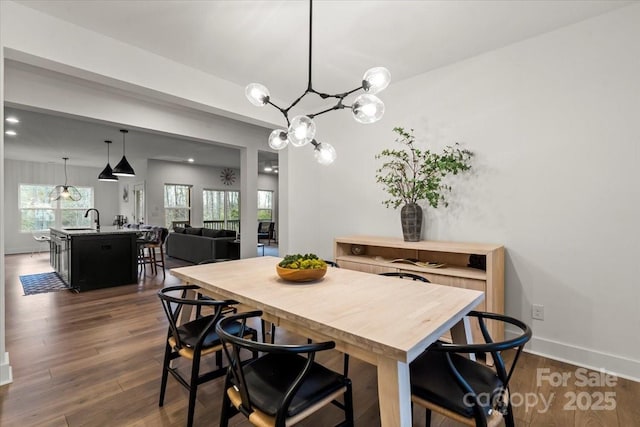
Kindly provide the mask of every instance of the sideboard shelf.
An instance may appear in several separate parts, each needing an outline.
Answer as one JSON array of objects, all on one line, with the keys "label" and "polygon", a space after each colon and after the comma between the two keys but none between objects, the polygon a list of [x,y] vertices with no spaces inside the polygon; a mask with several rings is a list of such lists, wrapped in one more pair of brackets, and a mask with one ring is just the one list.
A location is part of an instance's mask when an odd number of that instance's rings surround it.
[{"label": "sideboard shelf", "polygon": [[[340,267],[376,274],[387,272],[409,272],[421,275],[436,284],[479,290],[485,293],[485,300],[476,308],[478,310],[504,314],[504,246],[495,244],[471,243],[432,241],[406,242],[399,238],[368,236],[347,236],[334,239],[334,258]],[[391,261],[397,259],[411,259],[425,262],[446,264],[442,267],[436,268]],[[500,325],[488,324],[489,329],[494,340],[504,339],[504,330]],[[474,342],[482,342],[482,336],[478,327],[473,327]]]},{"label": "sideboard shelf", "polygon": [[[462,277],[478,280],[486,280],[486,272],[481,270],[468,267],[456,266],[448,266],[437,268],[417,266],[405,263],[391,262],[389,259],[364,255],[343,255],[339,257],[341,263],[350,262],[348,263],[364,264],[379,267],[387,268],[396,270],[397,269],[420,273],[427,273],[445,276]],[[411,257],[417,259],[416,257]]]}]

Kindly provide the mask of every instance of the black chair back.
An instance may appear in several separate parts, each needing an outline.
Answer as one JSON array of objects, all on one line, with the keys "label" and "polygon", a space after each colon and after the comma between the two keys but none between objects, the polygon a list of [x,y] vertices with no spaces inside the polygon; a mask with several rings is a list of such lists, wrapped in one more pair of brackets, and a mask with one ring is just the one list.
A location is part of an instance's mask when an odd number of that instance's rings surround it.
[{"label": "black chair back", "polygon": [[[278,405],[275,424],[277,426],[284,425],[286,419],[289,406],[305,379],[314,364],[315,352],[332,349],[336,346],[334,342],[326,342],[297,345],[281,345],[264,343],[248,340],[243,337],[247,319],[262,317],[262,311],[251,311],[223,318],[216,326],[216,332],[224,344],[224,351],[229,361],[229,368],[228,377],[238,389],[241,399],[241,405],[239,410],[247,416],[254,411],[249,387],[245,375],[245,369],[248,364],[241,362],[240,353],[243,349],[253,352],[261,352],[267,354],[281,355],[290,354],[306,354],[306,362],[300,372],[289,385]],[[232,333],[228,332],[229,326],[236,322],[240,322],[243,326]],[[260,411],[265,408],[256,408]]]},{"label": "black chair back", "polygon": [[[447,414],[456,414],[475,419],[476,426],[486,426],[493,409],[503,416],[507,427],[515,426],[511,403],[509,397],[509,382],[525,344],[531,339],[532,331],[523,321],[501,314],[473,311],[467,315],[477,321],[485,342],[476,344],[455,344],[438,341],[431,346],[410,365],[413,400],[419,404],[421,400],[433,403],[448,410]],[[486,324],[487,320],[507,324],[520,330],[518,335],[513,338],[495,342],[490,335]],[[491,353],[495,366],[495,372],[482,363],[471,361],[460,354],[472,354]],[[515,355],[508,370],[500,352],[515,349]],[[423,404],[427,409],[427,420],[430,420],[430,405]],[[492,396],[487,403],[486,395]]]},{"label": "black chair back", "polygon": [[[161,301],[164,312],[169,322],[169,336],[175,340],[175,350],[179,350],[184,347],[188,347],[197,351],[201,350],[205,339],[214,329],[216,323],[220,318],[224,309],[233,304],[237,304],[237,302],[232,300],[227,300],[193,299],[187,298],[187,291],[192,290],[197,292],[200,288],[195,285],[182,285],[178,286],[167,287],[157,292]],[[206,324],[198,335],[195,344],[194,342],[184,343],[179,332],[181,314],[185,306],[200,308],[205,307],[210,307],[214,308],[214,312],[209,318]],[[175,292],[179,292],[179,296],[171,295]]]},{"label": "black chair back", "polygon": [[422,276],[413,273],[401,272],[386,272],[384,273],[379,273],[380,276],[397,277],[403,279],[411,279],[414,281],[421,281],[426,283],[430,283],[430,281],[426,278]]}]

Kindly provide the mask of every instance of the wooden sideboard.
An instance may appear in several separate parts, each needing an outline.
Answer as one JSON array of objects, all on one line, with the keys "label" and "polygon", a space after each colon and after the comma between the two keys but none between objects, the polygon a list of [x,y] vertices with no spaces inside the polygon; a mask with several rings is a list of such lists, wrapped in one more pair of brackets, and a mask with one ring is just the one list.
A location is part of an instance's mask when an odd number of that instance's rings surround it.
[{"label": "wooden sideboard", "polygon": [[[504,246],[491,244],[432,241],[406,242],[399,238],[366,236],[348,236],[336,238],[334,242],[334,258],[340,267],[376,274],[387,272],[410,272],[426,277],[431,283],[483,291],[486,299],[475,309],[504,314]],[[446,264],[438,268],[418,266],[411,264],[390,262],[395,259],[413,259],[424,262]],[[494,340],[502,340],[504,336],[503,325],[487,323],[489,331]],[[484,342],[478,326],[474,324],[472,328],[474,342]],[[486,265],[485,269],[468,267],[472,254],[475,261]]]}]

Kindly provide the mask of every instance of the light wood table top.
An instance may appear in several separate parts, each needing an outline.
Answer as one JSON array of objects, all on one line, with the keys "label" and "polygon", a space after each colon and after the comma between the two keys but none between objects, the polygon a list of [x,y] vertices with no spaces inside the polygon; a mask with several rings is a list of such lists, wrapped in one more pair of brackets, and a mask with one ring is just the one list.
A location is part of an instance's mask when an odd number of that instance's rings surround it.
[{"label": "light wood table top", "polygon": [[281,258],[268,256],[172,269],[170,273],[187,283],[198,285],[214,297],[232,299],[252,308],[261,309],[276,325],[316,340],[331,340],[336,342],[336,348],[378,366],[378,378],[382,426],[402,426],[411,424],[410,395],[408,364],[443,334],[460,322],[465,315],[483,300],[484,293],[477,291],[398,279],[338,268],[329,268],[325,277],[321,281],[306,283],[292,283],[283,281],[276,273],[276,266]]}]

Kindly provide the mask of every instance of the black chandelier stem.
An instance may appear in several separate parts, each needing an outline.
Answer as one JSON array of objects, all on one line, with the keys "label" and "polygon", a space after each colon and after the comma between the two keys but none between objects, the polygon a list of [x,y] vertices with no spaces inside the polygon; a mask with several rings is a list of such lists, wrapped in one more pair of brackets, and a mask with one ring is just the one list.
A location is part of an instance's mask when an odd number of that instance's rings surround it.
[{"label": "black chandelier stem", "polygon": [[308,72],[308,85],[306,93],[313,91],[312,86],[312,26],[313,4],[313,0],[310,0],[309,3],[310,7],[309,14],[309,49]]}]

